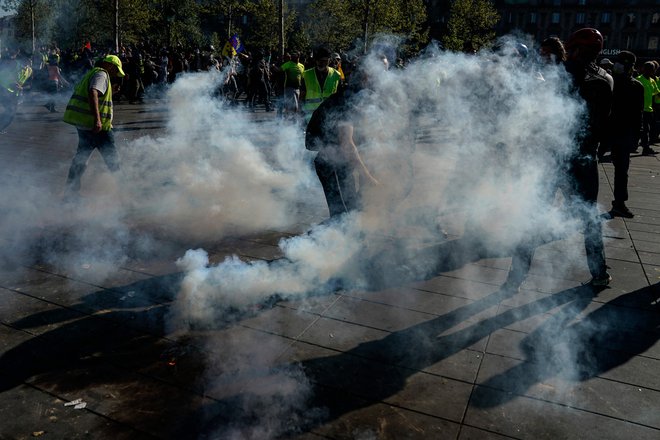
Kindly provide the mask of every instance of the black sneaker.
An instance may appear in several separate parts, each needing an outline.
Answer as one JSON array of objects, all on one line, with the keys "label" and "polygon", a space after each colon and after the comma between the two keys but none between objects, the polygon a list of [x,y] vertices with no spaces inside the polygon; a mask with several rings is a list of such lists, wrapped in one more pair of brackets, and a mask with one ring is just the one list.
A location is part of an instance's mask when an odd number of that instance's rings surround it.
[{"label": "black sneaker", "polygon": [[654,155],[658,153],[654,150],[650,148],[645,148],[647,149],[643,149],[642,154],[643,155]]},{"label": "black sneaker", "polygon": [[606,272],[604,274],[600,276],[594,277],[590,280],[587,282],[583,283],[583,285],[590,285],[596,287],[601,287],[608,286],[612,280],[612,278],[610,274]]},{"label": "black sneaker", "polygon": [[632,218],[635,216],[634,215],[625,204],[613,204],[612,206],[611,213],[616,216],[627,218]]}]

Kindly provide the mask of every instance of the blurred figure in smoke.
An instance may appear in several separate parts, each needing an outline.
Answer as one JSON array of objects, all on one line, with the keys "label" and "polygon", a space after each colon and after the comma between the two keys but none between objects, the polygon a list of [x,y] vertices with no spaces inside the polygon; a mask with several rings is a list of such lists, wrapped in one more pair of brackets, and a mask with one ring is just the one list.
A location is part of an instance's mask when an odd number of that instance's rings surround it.
[{"label": "blurred figure in smoke", "polygon": [[560,64],[566,62],[566,52],[563,44],[559,38],[555,37],[549,37],[541,42],[539,53],[544,61],[550,64]]},{"label": "blurred figure in smoke", "polygon": [[[578,145],[576,153],[567,165],[567,182],[562,187],[569,209],[583,223],[585,246],[589,269],[592,277],[588,284],[595,286],[607,286],[612,278],[608,272],[605,260],[601,221],[597,211],[597,203],[599,176],[596,157],[599,140],[603,139],[605,133],[613,99],[613,79],[606,71],[596,65],[596,60],[603,47],[603,37],[597,29],[583,28],[573,33],[566,44],[567,56],[565,66],[572,79],[573,85],[587,106],[587,125]],[[517,289],[524,280],[532,263],[536,237],[531,237],[528,241],[517,248],[513,256],[511,270],[504,287]]]},{"label": "blurred figure in smoke", "polygon": [[69,84],[64,78],[61,73],[61,70],[59,66],[59,56],[55,56],[51,55],[48,60],[48,91],[51,95],[51,99],[44,106],[52,113],[56,112],[54,96],[63,88],[69,86]]},{"label": "blurred figure in smoke", "polygon": [[90,70],[75,87],[64,114],[63,121],[77,127],[79,141],[77,150],[69,170],[67,181],[66,197],[71,197],[78,194],[80,190],[81,178],[86,168],[88,160],[94,149],[98,149],[109,169],[113,172],[119,171],[119,158],[114,142],[114,136],[112,130],[113,109],[112,98],[113,93],[110,79],[116,77],[121,78],[125,76],[120,59],[114,55],[108,55],[100,61],[99,66]]},{"label": "blurred figure in smoke", "polygon": [[340,75],[336,70],[329,66],[331,52],[328,49],[323,47],[318,49],[314,53],[314,57],[315,67],[307,70],[303,73],[303,88],[301,93],[301,97],[303,101],[303,109],[305,113],[306,122],[309,122],[314,112],[326,98],[337,92],[341,79]]},{"label": "blurred figure in smoke", "polygon": [[644,106],[644,86],[637,80],[633,78],[633,68],[636,62],[636,57],[632,52],[622,51],[617,56],[613,65],[614,90],[612,112],[609,125],[611,132],[610,138],[611,142],[612,160],[615,169],[614,184],[614,197],[611,214],[628,218],[634,217],[633,213],[629,210],[625,203],[628,199],[628,171],[630,163],[630,153],[637,148],[637,142]]},{"label": "blurred figure in smoke", "polygon": [[608,285],[612,277],[608,274],[605,260],[601,221],[597,212],[597,202],[599,178],[596,158],[598,143],[603,139],[606,132],[607,122],[611,109],[613,93],[613,79],[607,72],[597,66],[595,62],[603,47],[603,37],[598,30],[591,28],[583,28],[573,33],[566,44],[567,55],[566,70],[571,75],[574,86],[587,107],[587,126],[578,146],[578,151],[569,165],[568,174],[574,193],[569,196],[576,214],[581,217],[584,224],[584,235],[587,258],[592,278],[589,283],[595,286]]},{"label": "blurred figure in smoke", "polygon": [[363,162],[356,145],[354,137],[356,126],[354,121],[358,113],[355,107],[357,94],[366,86],[368,79],[366,73],[362,68],[357,68],[349,78],[349,85],[324,101],[314,112],[307,127],[305,140],[307,149],[318,152],[314,165],[325,195],[331,218],[356,210],[361,208],[359,189],[354,173],[358,173],[360,183],[367,183],[378,184]]},{"label": "blurred figure in smoke", "polygon": [[5,129],[11,124],[16,114],[24,84],[32,75],[32,61],[30,57],[24,57],[18,52],[8,60],[3,60],[0,66],[0,105],[2,108],[0,115],[0,133],[4,133]]},{"label": "blurred figure in smoke", "polygon": [[142,59],[141,55],[138,53],[132,54],[128,59],[128,66],[124,66],[124,70],[126,74],[127,89],[126,94],[130,104],[143,103],[144,86],[141,79],[142,75],[141,69]]}]

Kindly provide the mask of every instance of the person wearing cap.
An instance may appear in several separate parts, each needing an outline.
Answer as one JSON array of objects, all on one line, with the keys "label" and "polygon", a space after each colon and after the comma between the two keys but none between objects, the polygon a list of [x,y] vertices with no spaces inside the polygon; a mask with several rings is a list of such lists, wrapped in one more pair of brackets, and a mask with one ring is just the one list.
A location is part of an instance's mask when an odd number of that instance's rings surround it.
[{"label": "person wearing cap", "polygon": [[309,122],[313,113],[326,98],[337,92],[341,79],[339,73],[329,65],[331,52],[326,48],[323,47],[316,50],[314,54],[315,67],[306,70],[303,74],[303,89],[301,95],[303,102],[303,109],[305,113],[306,122]]},{"label": "person wearing cap", "polygon": [[568,176],[572,192],[569,196],[576,217],[580,218],[584,226],[584,237],[588,264],[592,279],[587,283],[593,286],[607,286],[612,278],[608,272],[605,260],[601,220],[597,210],[597,202],[599,179],[597,160],[598,143],[605,137],[613,99],[614,79],[603,69],[596,65],[596,60],[603,47],[603,35],[595,28],[584,28],[576,31],[570,36],[565,46],[567,53],[566,70],[572,78],[573,86],[586,105],[587,111],[586,126],[578,142],[578,150],[568,164]]},{"label": "person wearing cap", "polygon": [[630,153],[636,149],[644,106],[644,87],[637,79],[633,78],[633,71],[636,61],[636,56],[630,51],[621,51],[617,56],[613,65],[614,89],[612,111],[608,124],[610,131],[610,135],[612,155],[612,161],[614,168],[614,197],[610,214],[631,219],[634,215],[624,203],[628,200],[628,173],[630,162]]},{"label": "person wearing cap", "polygon": [[[582,132],[574,156],[566,163],[565,182],[560,182],[560,187],[570,210],[584,225],[584,237],[588,266],[592,277],[586,284],[596,287],[608,286],[612,279],[606,267],[602,231],[602,226],[597,209],[597,202],[599,178],[596,156],[599,142],[605,136],[613,98],[613,78],[603,69],[597,66],[596,60],[603,47],[603,38],[598,30],[591,28],[584,28],[573,33],[565,44],[566,55],[565,68],[571,78],[574,89],[586,105],[587,111],[586,127]],[[528,273],[533,259],[535,238],[531,238],[515,250],[508,276],[503,288],[507,290],[518,290]],[[545,58],[556,62],[558,56]]]},{"label": "person wearing cap", "polygon": [[113,109],[111,78],[121,78],[125,76],[120,59],[114,55],[108,55],[99,62],[97,66],[87,72],[75,87],[64,114],[63,121],[76,127],[78,134],[78,147],[68,173],[66,195],[73,196],[79,194],[81,178],[86,168],[88,160],[94,149],[98,149],[110,171],[115,172],[119,170],[119,158],[114,142],[114,136],[112,131]]}]

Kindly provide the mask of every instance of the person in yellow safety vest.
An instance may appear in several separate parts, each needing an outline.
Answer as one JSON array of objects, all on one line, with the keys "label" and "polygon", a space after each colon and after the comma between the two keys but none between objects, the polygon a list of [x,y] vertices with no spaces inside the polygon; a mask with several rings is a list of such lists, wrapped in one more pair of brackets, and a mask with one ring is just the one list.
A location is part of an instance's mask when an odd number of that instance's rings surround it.
[{"label": "person in yellow safety vest", "polygon": [[63,121],[77,127],[79,143],[68,173],[65,198],[71,199],[79,194],[81,183],[81,178],[86,168],[88,160],[94,149],[98,149],[110,171],[115,172],[119,170],[119,158],[114,142],[114,136],[112,130],[113,111],[111,78],[125,76],[120,59],[114,55],[108,55],[102,59],[98,66],[87,72],[75,87],[64,114]]},{"label": "person in yellow safety vest", "polygon": [[19,102],[21,92],[26,81],[31,77],[33,72],[31,67],[32,61],[30,57],[25,57],[17,56],[16,59],[4,62],[0,70],[0,133],[4,133],[4,131],[11,123],[15,117]]},{"label": "person in yellow safety vest", "polygon": [[303,101],[303,110],[305,114],[305,122],[308,123],[311,118],[312,114],[326,98],[337,92],[341,79],[339,73],[334,69],[329,66],[330,57],[331,53],[328,49],[323,47],[316,50],[314,54],[315,67],[307,70],[303,73],[303,89],[301,93],[301,97]]},{"label": "person in yellow safety vest", "polygon": [[652,155],[657,153],[650,146],[652,139],[652,133],[654,116],[653,111],[653,97],[660,94],[660,90],[653,78],[656,69],[654,62],[648,61],[642,65],[642,74],[635,78],[641,82],[644,87],[645,92],[644,97],[644,108],[640,141],[643,155]]}]

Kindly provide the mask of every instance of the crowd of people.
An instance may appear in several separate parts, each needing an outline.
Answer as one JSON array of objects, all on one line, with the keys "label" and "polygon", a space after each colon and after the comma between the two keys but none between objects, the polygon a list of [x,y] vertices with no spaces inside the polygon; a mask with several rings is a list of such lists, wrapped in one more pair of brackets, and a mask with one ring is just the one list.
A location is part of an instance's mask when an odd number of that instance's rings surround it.
[{"label": "crowd of people", "polygon": [[[62,51],[54,44],[29,57],[17,53],[3,52],[1,81],[4,107],[10,109],[0,122],[0,131],[11,123],[21,90],[28,87],[54,94],[76,83],[64,114],[64,120],[78,129],[79,144],[68,174],[66,196],[71,199],[77,196],[87,161],[94,148],[99,150],[111,171],[119,171],[120,165],[112,134],[112,102],[121,99],[137,104],[152,87],[158,93],[158,86],[174,82],[183,73],[217,70],[226,73],[217,95],[236,105],[240,99],[250,110],[262,105],[265,111],[277,111],[283,116],[305,124],[307,149],[318,151],[314,164],[333,218],[360,209],[360,187],[353,175],[359,175],[364,184],[379,184],[362,159],[353,136],[353,123],[350,112],[346,110],[351,95],[367,85],[368,77],[355,60],[320,47],[309,57],[302,53],[290,52],[278,60],[263,52],[253,55],[248,52],[222,56],[211,45],[203,49],[184,50],[180,48],[157,49],[143,45],[123,46],[118,54],[96,53],[88,43],[78,51]],[[577,153],[566,166],[565,178],[553,188],[567,194],[566,200],[576,201],[575,211],[585,227],[585,245],[593,286],[605,286],[612,280],[605,262],[601,222],[597,214],[598,176],[597,159],[603,160],[610,151],[615,170],[614,197],[611,214],[630,218],[634,215],[625,204],[628,198],[627,183],[630,154],[642,147],[642,154],[656,154],[650,147],[660,137],[660,70],[657,62],[648,61],[638,65],[635,55],[627,51],[620,52],[612,62],[608,59],[598,60],[603,47],[603,37],[597,29],[586,28],[575,31],[565,43],[554,36],[541,42],[538,55],[544,62],[563,65],[572,81],[572,88],[585,101],[588,111],[587,126],[578,142]],[[536,242],[530,240],[519,245],[514,254],[508,285],[515,288],[524,280],[531,264]],[[526,45],[517,44],[512,49],[521,59],[530,55]],[[52,113],[57,111],[53,99],[45,105]],[[389,58],[382,56],[384,70],[390,68]],[[391,64],[404,69],[402,60],[398,59]],[[466,53],[475,54],[477,49],[470,45]]]}]

